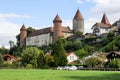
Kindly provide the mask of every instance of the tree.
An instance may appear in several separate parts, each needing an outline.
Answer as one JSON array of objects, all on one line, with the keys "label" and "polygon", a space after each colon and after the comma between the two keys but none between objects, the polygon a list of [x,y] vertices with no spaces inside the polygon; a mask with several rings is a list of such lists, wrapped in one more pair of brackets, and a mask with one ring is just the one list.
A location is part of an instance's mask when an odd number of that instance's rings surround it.
[{"label": "tree", "polygon": [[115,35],[113,31],[110,31],[107,36],[107,37],[109,41],[109,42],[113,40],[114,39],[114,35]]},{"label": "tree", "polygon": [[38,55],[37,61],[38,67],[39,68],[44,68],[45,64],[45,60],[44,55],[42,50],[42,53]]},{"label": "tree", "polygon": [[79,58],[81,58],[85,57],[89,55],[87,51],[86,52],[84,48],[81,49],[76,51],[75,53],[78,57],[79,55]]},{"label": "tree", "polygon": [[3,55],[8,53],[10,51],[3,46],[0,48],[0,53]]},{"label": "tree", "polygon": [[50,54],[46,54],[45,57],[45,62],[49,67],[53,67],[54,65],[54,57]]},{"label": "tree", "polygon": [[28,27],[27,30],[27,36],[33,32],[34,30],[35,32],[35,29],[31,27]]},{"label": "tree", "polygon": [[92,68],[99,67],[97,66],[101,65],[101,61],[97,58],[87,58],[89,59],[85,60],[85,64],[89,67]]},{"label": "tree", "polygon": [[14,42],[10,40],[9,42],[10,48],[10,50],[13,46],[14,48]]},{"label": "tree", "polygon": [[58,37],[57,41],[54,43],[53,49],[53,53],[52,53],[54,57],[56,67],[57,66],[64,66],[68,63],[67,62],[66,52],[63,46],[63,44],[61,38],[62,37]]},{"label": "tree", "polygon": [[112,68],[120,68],[120,60],[111,60],[109,64],[109,67]]},{"label": "tree", "polygon": [[2,65],[4,61],[2,55],[0,53],[0,65]]},{"label": "tree", "polygon": [[[22,59],[22,63],[24,67],[25,66],[28,64],[33,64],[31,65],[35,68],[37,68],[39,64],[38,62],[42,62],[41,60],[44,60],[42,59],[41,58],[41,57],[38,57],[42,55],[42,57],[43,58],[44,58],[43,53],[43,51],[35,47],[28,47],[26,48],[22,51],[22,57],[21,55]],[[41,63],[41,64],[42,64],[43,63]]]}]

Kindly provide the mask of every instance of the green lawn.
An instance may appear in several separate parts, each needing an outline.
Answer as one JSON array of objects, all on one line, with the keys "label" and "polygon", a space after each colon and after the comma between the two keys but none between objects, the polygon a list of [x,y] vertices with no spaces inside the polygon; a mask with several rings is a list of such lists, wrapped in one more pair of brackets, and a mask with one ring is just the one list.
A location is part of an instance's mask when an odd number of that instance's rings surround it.
[{"label": "green lawn", "polygon": [[75,71],[59,70],[42,70],[34,69],[36,70],[32,69],[31,70],[25,69],[26,70],[22,69],[0,69],[0,80],[120,80],[120,72],[118,71],[81,71],[79,70]]}]

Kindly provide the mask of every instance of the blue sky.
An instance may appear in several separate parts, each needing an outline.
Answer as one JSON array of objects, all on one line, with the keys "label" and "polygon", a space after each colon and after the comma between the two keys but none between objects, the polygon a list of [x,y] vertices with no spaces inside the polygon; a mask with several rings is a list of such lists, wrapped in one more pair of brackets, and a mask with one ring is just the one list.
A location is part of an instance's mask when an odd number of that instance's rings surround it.
[{"label": "blue sky", "polygon": [[85,32],[92,32],[91,29],[92,25],[96,23],[94,22],[100,22],[103,14],[105,12],[107,15],[111,23],[111,24],[115,21],[119,19],[120,19],[120,0],[1,0],[0,5],[0,22],[1,26],[0,29],[0,47],[3,45],[7,47],[9,47],[9,43],[8,45],[9,40],[16,42],[15,36],[17,35],[15,34],[19,34],[19,30],[22,24],[25,24],[27,28],[28,27],[31,26],[37,29],[48,27],[53,25],[53,23],[52,22],[56,15],[57,14],[60,16],[63,22],[63,25],[72,27],[72,20],[78,8],[79,8],[85,20]]}]

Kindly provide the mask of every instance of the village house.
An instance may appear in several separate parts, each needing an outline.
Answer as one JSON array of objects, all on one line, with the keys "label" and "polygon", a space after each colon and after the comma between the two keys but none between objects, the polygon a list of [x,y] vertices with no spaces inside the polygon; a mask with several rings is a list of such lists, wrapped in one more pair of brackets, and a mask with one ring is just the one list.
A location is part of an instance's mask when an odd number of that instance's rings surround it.
[{"label": "village house", "polygon": [[106,55],[106,56],[108,60],[109,63],[111,60],[115,60],[120,59],[120,52],[111,52]]},{"label": "village house", "polygon": [[7,54],[3,55],[3,57],[4,63],[8,63],[7,62],[12,64],[14,61],[18,61],[19,59],[9,54]]},{"label": "village house", "polygon": [[68,63],[68,64],[72,62],[77,61],[79,58],[77,55],[76,56],[74,52],[68,52],[67,54],[66,52]]},{"label": "village house", "polygon": [[100,23],[98,22],[93,25],[91,29],[93,29],[93,34],[98,35],[96,36],[101,36],[102,34],[109,33],[109,32],[111,29],[110,25],[111,27],[111,25],[108,18],[107,17],[105,13],[104,12],[102,19]]}]

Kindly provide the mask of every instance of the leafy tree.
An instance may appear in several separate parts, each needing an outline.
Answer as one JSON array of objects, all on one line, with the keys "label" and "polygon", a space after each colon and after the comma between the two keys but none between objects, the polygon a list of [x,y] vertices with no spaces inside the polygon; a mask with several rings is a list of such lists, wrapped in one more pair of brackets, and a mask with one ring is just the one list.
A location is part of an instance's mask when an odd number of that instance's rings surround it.
[{"label": "leafy tree", "polygon": [[0,53],[0,65],[2,65],[4,61],[2,55]]},{"label": "leafy tree", "polygon": [[80,57],[78,58],[82,58],[88,56],[88,52],[84,50],[86,49],[83,48],[81,49],[76,51],[75,54],[78,56]]},{"label": "leafy tree", "polygon": [[9,42],[10,48],[10,50],[13,46],[14,48],[14,42],[10,40]]},{"label": "leafy tree", "polygon": [[34,30],[35,32],[35,29],[31,27],[28,27],[27,30],[27,35],[31,34]]},{"label": "leafy tree", "polygon": [[109,64],[109,67],[112,68],[120,68],[120,60],[111,60]]},{"label": "leafy tree", "polygon": [[101,66],[101,61],[97,58],[87,58],[89,59],[85,60],[85,64],[89,67],[94,68],[99,66],[100,64]]},{"label": "leafy tree", "polygon": [[83,46],[82,42],[80,40],[68,41],[66,40],[63,44],[64,47],[66,51],[75,51],[82,48]]},{"label": "leafy tree", "polygon": [[109,42],[113,40],[115,35],[113,31],[110,31],[107,35],[107,40],[108,38]]},{"label": "leafy tree", "polygon": [[54,65],[54,57],[50,54],[46,54],[45,57],[45,61],[46,63],[49,67],[53,67]]},{"label": "leafy tree", "polygon": [[0,53],[3,55],[9,53],[9,50],[7,49],[3,46],[0,48]]},{"label": "leafy tree", "polygon": [[119,51],[120,47],[120,35],[118,35],[114,40],[105,46],[100,49],[100,51],[108,52],[113,51]]},{"label": "leafy tree", "polygon": [[19,47],[15,46],[10,49],[9,54],[16,56],[17,56],[21,57],[22,50],[26,47]]},{"label": "leafy tree", "polygon": [[41,54],[39,54],[37,59],[38,67],[39,68],[44,68],[45,66],[45,60],[44,55],[42,50]]},{"label": "leafy tree", "polygon": [[[34,68],[36,68],[40,65],[39,64],[38,62],[43,62],[39,60],[41,60],[41,57],[38,57],[42,55],[43,55],[43,51],[35,47],[29,47],[25,48],[22,52],[22,57],[21,55],[22,59],[22,63],[24,67],[25,66],[28,64],[32,64]],[[43,57],[44,56],[42,56],[42,57]],[[42,58],[42,60],[43,60],[43,59]],[[42,64],[43,63],[41,63],[41,64]]]},{"label": "leafy tree", "polygon": [[67,64],[67,60],[66,53],[65,49],[64,49],[62,41],[60,37],[59,36],[57,40],[54,44],[53,49],[53,53],[52,53],[54,57],[56,67],[57,66],[65,66]]}]

